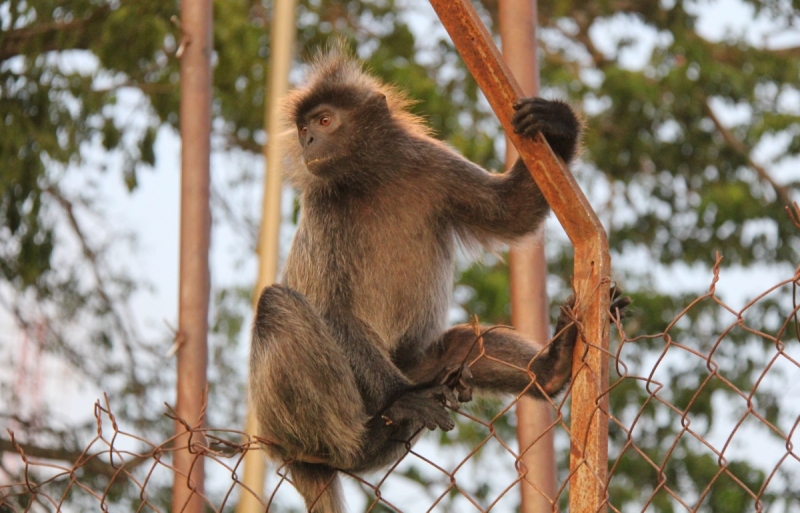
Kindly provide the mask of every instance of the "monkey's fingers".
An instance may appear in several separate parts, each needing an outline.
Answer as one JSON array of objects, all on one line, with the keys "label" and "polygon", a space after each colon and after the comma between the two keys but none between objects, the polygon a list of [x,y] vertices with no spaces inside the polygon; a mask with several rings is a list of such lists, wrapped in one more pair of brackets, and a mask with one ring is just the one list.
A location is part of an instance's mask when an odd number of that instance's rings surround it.
[{"label": "monkey's fingers", "polygon": [[513,105],[513,110],[517,111],[525,107],[529,107],[533,105],[540,105],[548,103],[548,100],[538,97],[530,97],[528,98],[521,98],[516,101]]},{"label": "monkey's fingers", "polygon": [[513,106],[515,111],[512,116],[512,123],[515,133],[533,137],[538,132],[544,128],[539,111],[546,101],[539,98],[528,98],[518,100]]},{"label": "monkey's fingers", "polygon": [[580,129],[580,123],[575,117],[570,107],[562,101],[550,101],[539,98],[530,98],[518,101],[514,106],[515,111],[511,118],[515,133],[531,137],[535,136],[537,132],[542,132],[550,142],[553,138],[564,138],[574,140],[578,136]]}]

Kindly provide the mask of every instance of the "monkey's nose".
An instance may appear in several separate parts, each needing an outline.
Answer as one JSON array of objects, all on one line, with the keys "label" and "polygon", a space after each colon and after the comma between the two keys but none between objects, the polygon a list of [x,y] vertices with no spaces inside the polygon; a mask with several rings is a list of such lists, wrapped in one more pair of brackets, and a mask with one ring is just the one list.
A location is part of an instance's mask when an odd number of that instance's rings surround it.
[{"label": "monkey's nose", "polygon": [[314,137],[312,136],[307,139],[306,145],[310,145],[314,141]]}]

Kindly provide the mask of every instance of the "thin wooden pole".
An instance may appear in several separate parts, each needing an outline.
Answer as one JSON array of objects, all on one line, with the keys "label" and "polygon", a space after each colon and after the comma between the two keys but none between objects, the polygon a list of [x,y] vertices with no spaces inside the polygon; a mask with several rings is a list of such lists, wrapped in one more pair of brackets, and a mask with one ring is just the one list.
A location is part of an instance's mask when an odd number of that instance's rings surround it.
[{"label": "thin wooden pole", "polygon": [[521,90],[503,61],[489,34],[469,0],[431,0],[432,5],[507,133],[575,247],[573,283],[577,299],[576,308],[581,333],[574,352],[570,440],[570,511],[604,512],[607,508],[606,487],[608,468],[608,370],[610,263],[607,237],[599,220],[571,174],[553,153],[541,135],[532,141],[514,134],[511,120],[513,103],[522,96]]},{"label": "thin wooden pole", "polygon": [[[181,181],[181,193],[179,315],[177,362],[177,388],[176,411],[178,417],[193,427],[201,427],[203,422],[202,413],[206,392],[208,312],[210,282],[208,259],[211,223],[209,205],[211,103],[212,0],[183,0],[181,4],[181,25],[183,33],[180,79]],[[186,445],[203,441],[201,435],[188,433],[183,423],[175,421],[175,447],[183,447],[173,453],[174,476],[172,510],[190,513],[203,513],[204,458],[190,451]]]},{"label": "thin wooden pole", "polygon": [[[522,474],[521,489],[521,513],[544,513],[552,510],[557,490],[553,424],[553,413],[551,405],[525,396],[520,399],[516,406],[518,443],[520,449],[519,470]],[[546,289],[547,267],[543,242],[511,249],[509,256],[512,323],[518,330],[543,345],[549,338],[549,303]],[[503,56],[525,95],[536,97],[539,93],[539,74],[536,31],[537,13],[535,0],[500,0],[499,5],[499,27]],[[517,158],[519,153],[507,137],[506,162],[510,166]],[[543,239],[544,226],[539,234]]]},{"label": "thin wooden pole", "polygon": [[[295,14],[296,0],[275,0],[271,30],[270,73],[267,87],[265,117],[269,139],[264,148],[267,169],[262,207],[262,220],[258,244],[259,262],[259,272],[253,296],[253,304],[255,305],[262,289],[277,280],[278,260],[279,234],[281,216],[282,168],[281,163],[282,154],[277,135],[281,132],[279,105],[288,90],[288,79],[295,36]],[[237,505],[237,513],[249,513],[264,512],[264,507],[260,501],[266,472],[264,455],[259,448],[254,447],[245,454],[243,484],[259,496],[243,489],[240,501]],[[249,408],[246,431],[251,437],[258,435],[258,423],[253,410]]]}]

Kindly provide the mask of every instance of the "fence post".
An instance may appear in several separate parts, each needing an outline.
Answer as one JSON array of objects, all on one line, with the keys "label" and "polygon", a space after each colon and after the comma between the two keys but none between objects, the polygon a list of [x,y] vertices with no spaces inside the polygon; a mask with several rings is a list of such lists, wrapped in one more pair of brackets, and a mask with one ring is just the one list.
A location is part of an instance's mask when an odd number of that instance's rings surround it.
[{"label": "fence post", "polygon": [[[201,425],[206,390],[208,310],[210,284],[208,260],[211,221],[209,207],[211,101],[212,5],[211,0],[183,0],[181,4],[181,28],[183,33],[180,77],[181,191],[179,315],[177,362],[177,387],[176,410],[178,417],[193,427]],[[190,436],[182,422],[175,421],[175,446],[180,448],[173,453],[174,476],[172,510],[190,513],[202,513],[204,509],[204,458],[193,453],[187,445],[197,442],[197,433]]]},{"label": "fence post", "polygon": [[[521,513],[542,513],[551,511],[557,493],[553,422],[553,410],[550,404],[523,395],[517,400],[516,407],[520,470],[524,472],[520,483]],[[532,244],[512,249],[508,252],[512,323],[517,330],[543,345],[549,338],[549,303],[546,290],[547,266],[543,244]],[[498,23],[504,59],[518,81],[525,96],[539,96],[539,73],[536,32],[537,18],[536,0],[500,0],[498,7]],[[506,168],[511,167],[519,155],[511,141],[506,138]],[[542,226],[541,235],[545,232]]]},{"label": "fence post", "polygon": [[570,511],[605,511],[606,503],[608,416],[607,398],[604,394],[608,380],[608,318],[610,261],[607,238],[600,222],[571,174],[552,152],[541,134],[533,141],[514,134],[511,123],[512,105],[521,95],[520,89],[503,61],[488,32],[468,0],[430,0],[432,5],[507,133],[575,247],[574,268],[574,287],[578,301],[576,308],[582,334],[576,346],[573,368],[572,402],[570,435],[571,443]]}]

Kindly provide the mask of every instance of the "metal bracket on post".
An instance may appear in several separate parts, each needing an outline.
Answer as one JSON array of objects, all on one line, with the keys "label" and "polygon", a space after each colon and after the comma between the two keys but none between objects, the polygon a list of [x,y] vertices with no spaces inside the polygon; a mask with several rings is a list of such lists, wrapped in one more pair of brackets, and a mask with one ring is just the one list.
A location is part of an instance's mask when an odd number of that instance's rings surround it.
[{"label": "metal bracket on post", "polygon": [[605,394],[608,382],[608,370],[610,259],[605,231],[571,173],[553,153],[541,134],[533,141],[514,134],[511,123],[512,105],[521,95],[520,88],[504,63],[500,54],[469,0],[431,0],[431,4],[530,172],[575,247],[573,283],[577,300],[576,307],[581,335],[574,351],[571,421],[570,511],[605,511],[607,503],[606,497],[608,438],[608,398]]}]

